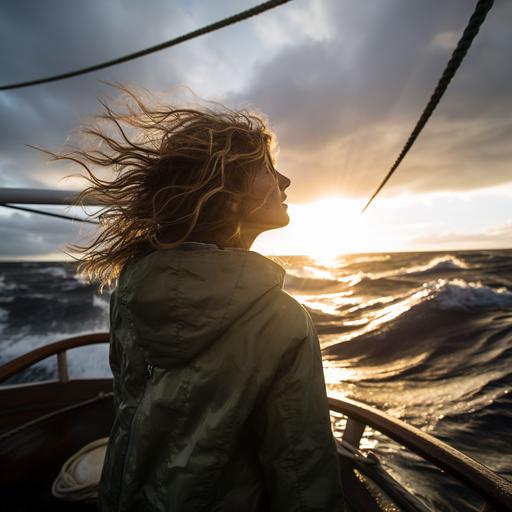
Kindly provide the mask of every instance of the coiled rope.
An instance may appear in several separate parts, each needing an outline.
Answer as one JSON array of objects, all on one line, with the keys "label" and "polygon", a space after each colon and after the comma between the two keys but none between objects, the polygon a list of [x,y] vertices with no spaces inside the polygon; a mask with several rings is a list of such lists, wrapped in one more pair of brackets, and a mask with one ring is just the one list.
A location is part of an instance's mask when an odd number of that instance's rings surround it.
[{"label": "coiled rope", "polygon": [[473,41],[493,4],[495,0],[479,0],[466,28],[453,53],[425,109],[395,162],[381,183],[371,197],[361,212],[362,214],[366,210],[373,200],[381,190],[398,167],[414,143],[435,109],[464,58]]},{"label": "coiled rope", "polygon": [[186,34],[167,41],[121,57],[101,63],[76,70],[61,74],[34,80],[6,85],[0,86],[0,90],[8,90],[22,88],[41,84],[65,79],[81,75],[116,65],[148,55],[179,44],[200,36],[239,22],[286,3],[292,0],[270,0],[232,16],[223,19]]},{"label": "coiled rope", "polygon": [[66,460],[52,486],[52,495],[59,499],[70,502],[80,502],[95,503],[98,497],[99,484],[107,446],[109,438],[105,437],[96,440],[86,445]]}]

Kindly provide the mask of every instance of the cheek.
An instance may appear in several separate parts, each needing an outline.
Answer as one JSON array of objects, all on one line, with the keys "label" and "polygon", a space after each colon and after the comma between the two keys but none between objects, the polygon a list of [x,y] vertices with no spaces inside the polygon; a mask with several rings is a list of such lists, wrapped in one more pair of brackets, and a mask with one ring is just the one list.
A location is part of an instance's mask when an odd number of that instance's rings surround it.
[{"label": "cheek", "polygon": [[252,190],[253,196],[257,199],[263,199],[267,193],[272,187],[272,184],[267,174],[259,174],[255,179],[252,185]]}]

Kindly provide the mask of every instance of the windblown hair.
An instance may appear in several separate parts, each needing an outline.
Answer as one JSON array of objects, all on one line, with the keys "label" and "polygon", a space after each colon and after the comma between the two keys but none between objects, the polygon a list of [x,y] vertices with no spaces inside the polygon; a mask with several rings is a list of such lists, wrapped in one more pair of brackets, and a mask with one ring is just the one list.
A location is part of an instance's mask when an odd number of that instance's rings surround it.
[{"label": "windblown hair", "polygon": [[[76,205],[83,205],[91,198],[103,206],[99,213],[100,226],[89,243],[68,245],[79,257],[67,253],[79,262],[78,271],[90,279],[98,279],[101,290],[114,281],[129,258],[159,249],[172,248],[187,240],[213,241],[216,233],[227,233],[225,241],[236,247],[241,241],[240,221],[247,212],[244,208],[244,198],[250,196],[254,177],[262,165],[278,181],[274,165],[275,138],[262,115],[244,110],[232,110],[217,103],[215,108],[180,108],[164,104],[151,105],[132,89],[117,85],[123,92],[124,106],[121,112],[100,100],[105,110],[94,117],[96,123],[79,130],[97,143],[94,149],[80,149],[58,154],[50,153],[54,159],[73,161],[87,171],[84,177],[90,185],[78,195]],[[92,166],[108,168],[114,176],[111,180],[103,180],[93,171]],[[241,211],[234,212],[228,207],[230,201],[240,201]]]}]

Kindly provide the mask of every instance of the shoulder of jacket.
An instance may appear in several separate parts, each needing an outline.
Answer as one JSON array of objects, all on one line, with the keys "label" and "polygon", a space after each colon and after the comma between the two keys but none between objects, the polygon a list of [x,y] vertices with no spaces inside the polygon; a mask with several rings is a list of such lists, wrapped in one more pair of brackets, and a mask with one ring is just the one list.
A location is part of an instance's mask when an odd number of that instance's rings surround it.
[{"label": "shoulder of jacket", "polygon": [[279,326],[279,330],[288,334],[295,338],[303,339],[309,336],[315,335],[316,333],[313,321],[309,313],[301,303],[284,290],[279,288],[274,291],[271,303],[269,306],[272,315]]}]

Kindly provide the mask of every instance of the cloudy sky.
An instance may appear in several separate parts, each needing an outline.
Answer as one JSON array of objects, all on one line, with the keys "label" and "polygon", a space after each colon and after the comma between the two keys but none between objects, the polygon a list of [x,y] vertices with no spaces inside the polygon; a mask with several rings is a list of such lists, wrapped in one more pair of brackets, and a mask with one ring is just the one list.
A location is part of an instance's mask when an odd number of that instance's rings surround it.
[{"label": "cloudy sky", "polygon": [[[422,135],[393,178],[363,216],[360,211],[395,159],[430,96],[477,2],[468,0],[296,0],[249,20],[144,58],[73,79],[17,90],[0,92],[0,187],[22,187],[75,189],[79,183],[63,179],[71,169],[50,162],[26,143],[57,150],[86,116],[99,110],[98,98],[114,95],[100,80],[115,81],[141,86],[171,99],[179,86],[187,86],[202,98],[222,101],[231,107],[252,106],[267,115],[280,141],[279,169],[293,180],[288,192],[290,226],[262,235],[252,248],[268,254],[314,253],[322,256],[344,252],[501,248],[512,246],[512,66],[507,65],[512,44],[512,1],[497,0],[459,71]],[[0,3],[0,43],[1,83],[11,83],[72,70],[154,45],[255,5],[257,0],[108,1],[19,0]],[[62,257],[62,246],[86,235],[89,228],[84,225],[0,208],[1,259]],[[64,208],[46,207],[64,213]]]}]

